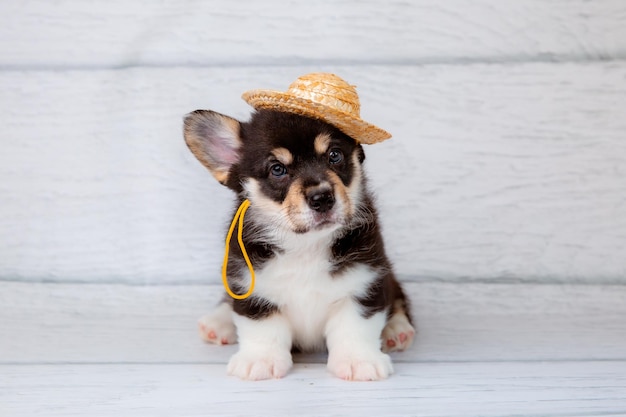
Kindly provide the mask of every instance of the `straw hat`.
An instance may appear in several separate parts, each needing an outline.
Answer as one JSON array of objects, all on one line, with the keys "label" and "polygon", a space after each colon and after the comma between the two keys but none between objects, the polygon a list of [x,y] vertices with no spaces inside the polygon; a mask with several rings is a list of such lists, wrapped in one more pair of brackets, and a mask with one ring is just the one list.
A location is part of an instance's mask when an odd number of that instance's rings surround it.
[{"label": "straw hat", "polygon": [[287,92],[257,89],[245,92],[242,97],[245,101],[256,109],[268,109],[294,113],[322,120],[336,127],[349,136],[364,144],[373,144],[390,138],[391,134],[384,130],[366,122],[360,118],[360,105],[355,86],[349,84],[338,76],[328,73],[311,73],[300,77],[290,85]]}]

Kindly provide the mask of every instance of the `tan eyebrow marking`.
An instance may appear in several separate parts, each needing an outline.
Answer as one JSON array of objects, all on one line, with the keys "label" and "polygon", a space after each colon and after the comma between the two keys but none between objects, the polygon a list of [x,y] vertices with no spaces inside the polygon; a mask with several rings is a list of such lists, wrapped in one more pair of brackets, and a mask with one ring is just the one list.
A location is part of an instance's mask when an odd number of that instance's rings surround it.
[{"label": "tan eyebrow marking", "polygon": [[325,133],[321,134],[317,135],[314,141],[315,152],[316,151],[319,155],[324,155],[327,151],[331,141],[331,136]]},{"label": "tan eyebrow marking", "polygon": [[276,148],[271,152],[274,157],[280,162],[285,165],[290,165],[293,161],[293,156],[290,151],[285,148],[281,147],[277,148]]}]

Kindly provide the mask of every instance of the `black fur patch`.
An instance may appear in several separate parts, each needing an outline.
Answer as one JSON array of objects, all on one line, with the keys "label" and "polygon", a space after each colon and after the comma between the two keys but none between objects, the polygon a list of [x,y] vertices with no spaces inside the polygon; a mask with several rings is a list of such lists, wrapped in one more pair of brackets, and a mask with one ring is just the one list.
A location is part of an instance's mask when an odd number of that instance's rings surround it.
[{"label": "black fur patch", "polygon": [[386,310],[388,318],[397,312],[403,312],[407,317],[410,323],[412,322],[408,300],[405,295],[402,289],[391,270],[387,270],[382,272],[380,277],[371,284],[365,297],[357,298],[357,301],[362,305],[363,309],[362,314],[366,319],[377,313]]},{"label": "black fur patch", "polygon": [[234,300],[233,306],[234,312],[249,318],[257,320],[265,318],[279,311],[277,306],[265,299],[252,295],[244,300]]},{"label": "black fur patch", "polygon": [[356,216],[367,219],[367,221],[362,222],[358,222],[353,226],[349,226],[345,231],[343,235],[334,242],[332,249],[333,272],[335,275],[356,263],[364,264],[379,268],[391,269],[390,263],[385,253],[384,243],[378,221],[378,215],[371,198],[365,191],[361,205],[357,209]]}]

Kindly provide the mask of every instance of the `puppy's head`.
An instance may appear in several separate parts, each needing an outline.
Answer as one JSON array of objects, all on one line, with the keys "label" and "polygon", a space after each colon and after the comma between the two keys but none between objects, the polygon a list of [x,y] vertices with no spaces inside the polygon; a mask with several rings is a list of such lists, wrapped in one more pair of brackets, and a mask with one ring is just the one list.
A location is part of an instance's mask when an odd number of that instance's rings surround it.
[{"label": "puppy's head", "polygon": [[296,233],[303,233],[319,230],[332,230],[348,224],[354,215],[363,197],[363,175],[361,165],[364,159],[363,149],[355,140],[325,122],[293,114],[267,110],[261,110],[255,113],[249,122],[241,123],[234,119],[215,112],[198,110],[185,117],[185,139],[192,152],[209,170],[218,181],[251,201],[251,210],[270,226],[289,230]]}]

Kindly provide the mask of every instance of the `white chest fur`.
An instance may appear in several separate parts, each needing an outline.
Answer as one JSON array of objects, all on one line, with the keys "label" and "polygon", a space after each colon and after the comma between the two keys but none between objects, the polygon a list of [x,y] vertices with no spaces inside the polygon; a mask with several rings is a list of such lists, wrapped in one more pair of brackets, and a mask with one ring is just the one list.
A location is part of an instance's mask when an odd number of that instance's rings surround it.
[{"label": "white chest fur", "polygon": [[281,313],[289,322],[295,344],[304,349],[318,350],[324,346],[325,329],[327,321],[346,299],[365,295],[370,284],[376,275],[375,271],[364,265],[356,265],[338,274],[331,275],[330,250],[332,235],[328,230],[298,235],[291,235],[286,238],[285,251],[278,254],[264,265],[256,274],[255,294],[268,300],[279,307]]}]

